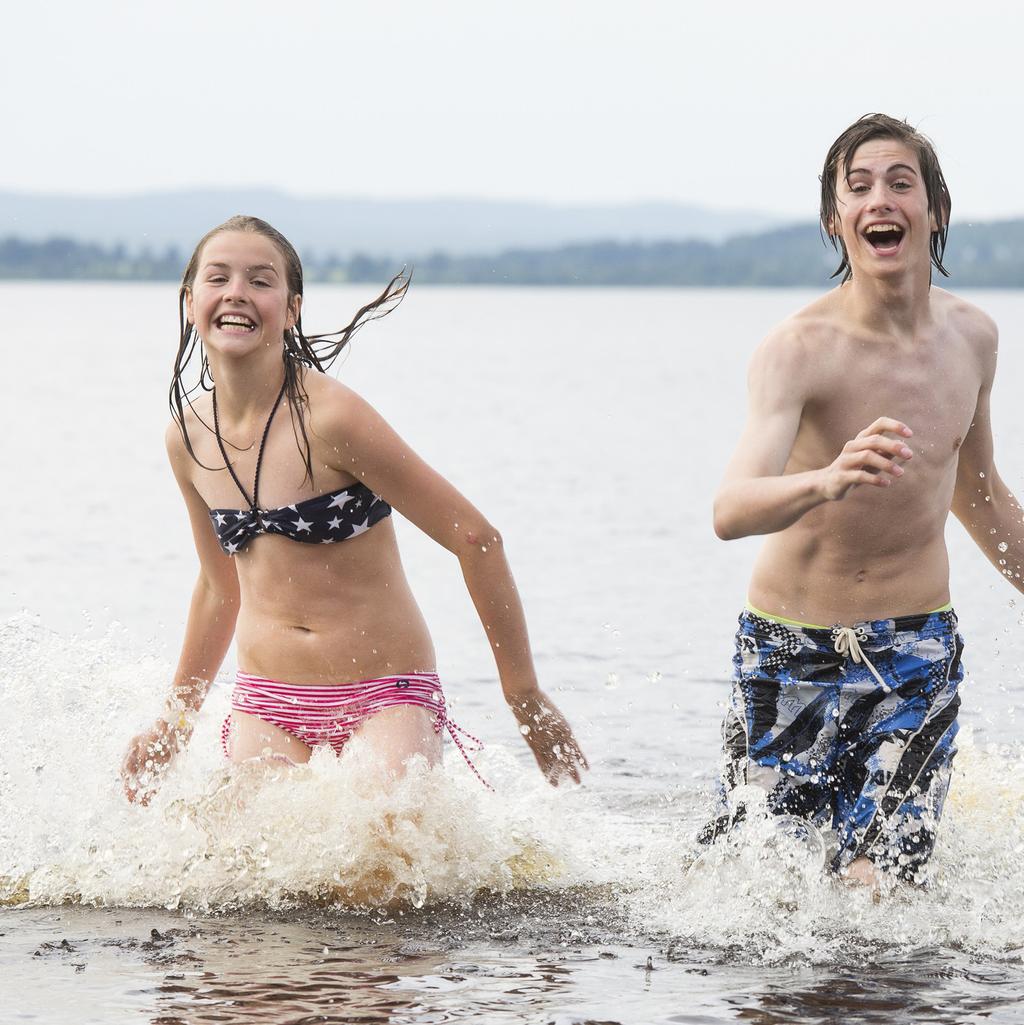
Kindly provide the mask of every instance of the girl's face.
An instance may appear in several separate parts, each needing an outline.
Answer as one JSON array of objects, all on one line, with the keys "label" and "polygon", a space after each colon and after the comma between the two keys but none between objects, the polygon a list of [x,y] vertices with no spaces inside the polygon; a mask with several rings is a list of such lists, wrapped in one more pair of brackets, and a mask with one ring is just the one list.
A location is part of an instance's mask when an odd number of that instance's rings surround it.
[{"label": "girl's face", "polygon": [[214,236],[203,246],[194,283],[186,295],[186,314],[208,348],[225,356],[242,357],[261,348],[282,346],[284,331],[295,327],[302,298],[296,296],[289,299],[285,261],[277,248],[269,239],[256,233],[228,231]]}]

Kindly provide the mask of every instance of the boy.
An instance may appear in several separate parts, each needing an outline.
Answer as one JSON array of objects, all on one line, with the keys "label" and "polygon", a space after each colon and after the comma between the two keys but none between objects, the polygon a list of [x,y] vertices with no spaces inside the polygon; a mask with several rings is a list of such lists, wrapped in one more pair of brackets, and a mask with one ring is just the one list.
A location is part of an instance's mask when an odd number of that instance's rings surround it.
[{"label": "boy", "polygon": [[[805,817],[836,829],[840,845],[832,866],[848,879],[876,886],[883,871],[913,881],[931,854],[955,752],[962,645],[949,599],[945,520],[952,509],[985,555],[1021,591],[1022,509],[998,476],[993,460],[989,402],[996,362],[997,328],[982,311],[931,284],[932,264],[941,272],[951,201],[932,144],[903,121],[874,113],[857,120],[830,147],[821,180],[821,224],[842,257],[842,284],[774,329],[755,353],[749,371],[749,419],[715,500],[714,526],[721,539],[768,534],[756,563],[737,637],[731,705],[724,724],[726,792],[748,783],[766,790],[768,811]],[[736,806],[700,837],[706,843],[745,812]]]}]

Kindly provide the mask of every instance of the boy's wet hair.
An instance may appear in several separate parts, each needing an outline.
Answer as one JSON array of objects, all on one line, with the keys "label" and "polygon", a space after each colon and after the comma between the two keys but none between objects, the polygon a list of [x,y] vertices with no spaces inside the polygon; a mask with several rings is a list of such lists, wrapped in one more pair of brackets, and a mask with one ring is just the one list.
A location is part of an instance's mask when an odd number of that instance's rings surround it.
[{"label": "boy's wet hair", "polygon": [[821,177],[820,224],[835,249],[841,253],[841,263],[831,277],[842,275],[843,284],[853,276],[845,244],[834,226],[841,220],[837,192],[837,178],[841,161],[844,179],[850,172],[854,156],[861,145],[876,138],[892,139],[908,146],[917,156],[927,195],[929,214],[933,216],[939,228],[931,233],[930,250],[932,263],[942,275],[949,276],[942,262],[946,244],[951,206],[950,195],[936,153],[930,140],[906,122],[881,113],[870,113],[862,116],[837,138],[828,152]]},{"label": "boy's wet hair", "polygon": [[[179,339],[169,396],[172,416],[179,428],[187,451],[198,462],[185,422],[185,404],[192,408],[191,396],[198,390],[211,391],[214,385],[203,343],[194,326],[187,318],[186,298],[194,286],[203,248],[213,237],[226,232],[246,232],[261,235],[272,243],[283,257],[289,304],[303,295],[303,270],[298,253],[284,235],[268,223],[254,216],[236,215],[206,233],[198,243],[184,271],[179,294]],[[303,333],[300,307],[294,328],[285,331],[282,338],[286,395],[294,429],[309,480],[313,481],[313,471],[304,410],[308,397],[302,379],[301,367],[326,371],[358,330],[369,321],[380,318],[395,308],[405,296],[411,277],[403,271],[395,275],[377,298],[360,309],[350,323],[342,330],[308,337]],[[190,385],[184,382],[185,369],[196,354],[199,359],[198,380]]]}]

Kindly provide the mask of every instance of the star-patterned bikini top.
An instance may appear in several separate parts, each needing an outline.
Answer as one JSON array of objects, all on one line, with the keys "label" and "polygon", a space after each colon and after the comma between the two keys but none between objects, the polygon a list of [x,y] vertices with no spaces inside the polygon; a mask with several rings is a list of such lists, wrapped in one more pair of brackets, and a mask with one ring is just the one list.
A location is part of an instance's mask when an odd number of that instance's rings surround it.
[{"label": "star-patterned bikini top", "polygon": [[219,429],[216,394],[215,388],[213,394],[214,425],[217,442],[229,473],[248,504],[248,509],[210,509],[209,513],[221,547],[229,555],[234,555],[256,536],[266,533],[278,534],[302,543],[333,543],[346,540],[364,532],[391,513],[391,506],[361,482],[286,506],[273,509],[261,509],[258,505],[258,486],[264,446],[273,419],[286,389],[283,385],[268,418],[258,450],[252,499],[248,494],[238,478],[226,453]]}]

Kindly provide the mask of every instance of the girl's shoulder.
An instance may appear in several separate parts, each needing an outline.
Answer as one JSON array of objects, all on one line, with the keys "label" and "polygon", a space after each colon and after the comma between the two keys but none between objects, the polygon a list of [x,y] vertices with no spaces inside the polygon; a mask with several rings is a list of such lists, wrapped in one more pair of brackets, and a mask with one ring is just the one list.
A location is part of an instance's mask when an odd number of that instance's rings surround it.
[{"label": "girl's shoulder", "polygon": [[340,435],[350,435],[362,425],[377,415],[370,404],[351,388],[327,374],[307,371],[303,383],[308,400],[308,418],[316,433],[325,438]]},{"label": "girl's shoulder", "polygon": [[164,439],[167,452],[173,462],[190,457],[185,441],[185,433],[194,442],[201,432],[210,430],[209,426],[212,422],[212,395],[204,392],[184,405],[181,422],[174,416],[166,425]]}]

